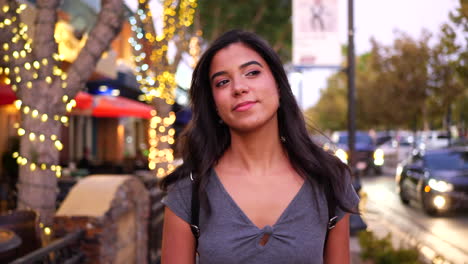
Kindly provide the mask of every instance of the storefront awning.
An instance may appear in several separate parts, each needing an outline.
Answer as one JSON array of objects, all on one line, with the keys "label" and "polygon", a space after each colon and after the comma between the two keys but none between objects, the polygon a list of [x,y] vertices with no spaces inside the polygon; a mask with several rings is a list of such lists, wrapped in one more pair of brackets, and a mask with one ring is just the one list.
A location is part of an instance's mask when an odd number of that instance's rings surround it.
[{"label": "storefront awning", "polygon": [[126,117],[135,117],[149,119],[152,117],[151,112],[153,109],[152,107],[146,104],[142,103],[123,97],[117,96],[97,95],[93,95],[83,92],[79,92],[75,99],[77,103],[76,109],[80,112],[90,110],[91,115],[97,117],[107,117],[111,118]]},{"label": "storefront awning", "polygon": [[[72,114],[79,115],[91,115],[97,117],[107,117],[111,118],[128,117],[134,117],[148,119],[152,118],[151,111],[154,109],[149,105],[126,98],[118,96],[96,95],[92,95],[85,92],[80,92],[75,96],[76,106],[72,112]],[[11,86],[5,84],[0,82],[0,105],[8,105],[13,103],[17,99],[15,93],[11,90]]]},{"label": "storefront awning", "polygon": [[16,100],[16,96],[14,92],[12,90],[10,85],[5,84],[2,82],[0,82],[0,106],[2,105],[6,105],[11,104]]}]

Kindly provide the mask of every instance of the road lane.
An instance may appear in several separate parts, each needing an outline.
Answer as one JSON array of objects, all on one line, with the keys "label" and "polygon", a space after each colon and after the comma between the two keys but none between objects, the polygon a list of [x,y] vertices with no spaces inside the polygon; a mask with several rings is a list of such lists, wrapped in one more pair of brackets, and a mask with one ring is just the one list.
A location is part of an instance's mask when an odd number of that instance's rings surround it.
[{"label": "road lane", "polygon": [[363,179],[363,191],[367,193],[367,197],[366,210],[374,217],[380,217],[385,222],[393,228],[405,235],[410,236],[409,239],[415,239],[417,244],[430,251],[442,256],[447,260],[453,263],[468,263],[468,212],[460,212],[452,214],[435,217],[428,216],[424,213],[419,205],[413,202],[408,206],[403,205],[395,191],[395,187],[394,178],[390,175],[384,176],[371,176]]}]

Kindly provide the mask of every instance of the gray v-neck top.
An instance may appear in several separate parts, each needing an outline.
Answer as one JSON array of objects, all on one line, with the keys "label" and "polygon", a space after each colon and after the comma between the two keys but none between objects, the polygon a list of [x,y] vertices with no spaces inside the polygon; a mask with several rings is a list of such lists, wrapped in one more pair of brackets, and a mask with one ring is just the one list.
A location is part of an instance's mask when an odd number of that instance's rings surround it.
[{"label": "gray v-neck top", "polygon": [[[211,214],[208,218],[205,210],[201,207],[199,221],[201,233],[199,239],[199,264],[264,263],[273,264],[278,263],[298,264],[323,263],[323,250],[328,219],[327,202],[323,191],[306,181],[273,226],[266,226],[261,229],[255,226],[235,202],[226,190],[213,168],[207,187],[208,198],[211,208]],[[190,223],[192,182],[188,177],[174,184],[170,189],[168,195],[163,201],[175,214],[188,223]],[[343,199],[350,208],[356,208],[360,200],[350,183]],[[266,234],[271,235],[264,246],[260,245],[260,239]],[[345,215],[338,207],[337,212],[338,220]],[[317,202],[313,201],[316,196]]]}]

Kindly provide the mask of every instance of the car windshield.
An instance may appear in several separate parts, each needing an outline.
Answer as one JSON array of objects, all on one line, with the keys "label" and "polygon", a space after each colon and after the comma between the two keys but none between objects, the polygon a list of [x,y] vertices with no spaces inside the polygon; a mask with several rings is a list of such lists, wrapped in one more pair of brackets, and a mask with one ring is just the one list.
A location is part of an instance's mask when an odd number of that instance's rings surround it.
[{"label": "car windshield", "polygon": [[460,151],[456,152],[436,153],[426,154],[424,158],[426,164],[429,169],[438,170],[459,170],[468,169],[468,151]]},{"label": "car windshield", "polygon": [[[356,134],[356,143],[365,144],[372,144],[372,140],[370,136],[365,134]],[[338,142],[338,144],[348,144],[348,136],[346,135],[340,135]]]}]

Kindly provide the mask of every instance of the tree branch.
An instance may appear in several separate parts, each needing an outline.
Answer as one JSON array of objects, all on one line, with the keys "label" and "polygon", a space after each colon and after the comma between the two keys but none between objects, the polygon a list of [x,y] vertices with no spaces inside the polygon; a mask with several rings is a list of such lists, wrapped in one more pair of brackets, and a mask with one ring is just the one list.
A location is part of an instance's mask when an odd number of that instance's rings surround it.
[{"label": "tree branch", "polygon": [[173,62],[170,66],[170,70],[175,73],[182,58],[183,53],[187,50],[189,42],[188,40],[181,38],[176,42],[177,51]]},{"label": "tree branch", "polygon": [[44,58],[48,60],[48,65],[42,65],[38,72],[40,80],[48,76],[52,76],[52,72],[53,66],[57,65],[56,61],[52,59],[52,55],[57,52],[58,46],[54,38],[55,27],[58,20],[57,9],[60,4],[60,0],[37,0],[37,11],[35,21],[35,29],[33,41],[33,51],[36,59],[40,60]]},{"label": "tree branch", "polygon": [[288,24],[286,23],[285,23],[281,32],[279,36],[276,40],[274,45],[273,46],[274,51],[277,53],[283,47],[285,38],[286,38],[288,32],[287,28]]},{"label": "tree branch", "polygon": [[101,8],[96,25],[94,27],[91,31],[88,39],[85,45],[79,54],[77,58],[68,71],[68,80],[67,78],[69,92],[68,95],[72,98],[76,95],[83,85],[93,72],[95,67],[103,52],[107,50],[112,41],[120,31],[123,19],[123,0],[102,0]]},{"label": "tree branch", "polygon": [[254,30],[257,26],[260,21],[261,21],[264,16],[266,9],[266,5],[262,5],[260,9],[261,10],[258,10],[250,25],[251,30]]}]

